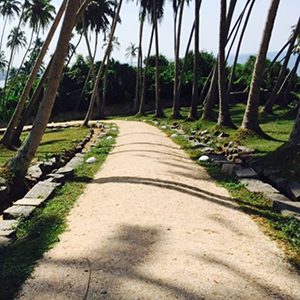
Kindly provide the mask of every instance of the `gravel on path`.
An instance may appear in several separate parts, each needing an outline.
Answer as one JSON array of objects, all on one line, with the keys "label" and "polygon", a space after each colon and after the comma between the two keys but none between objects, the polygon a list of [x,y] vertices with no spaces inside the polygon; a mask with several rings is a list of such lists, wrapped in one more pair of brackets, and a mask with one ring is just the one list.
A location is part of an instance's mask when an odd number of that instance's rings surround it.
[{"label": "gravel on path", "polygon": [[204,169],[193,162],[180,148],[158,129],[145,123],[117,121],[120,132],[115,148],[68,216],[68,230],[60,236],[60,242],[44,256],[37,266],[32,276],[24,285],[17,299],[59,300],[82,299],[132,300],[179,299],[185,300],[202,299],[209,300],[222,299],[300,299],[300,277],[293,268],[285,260],[283,251],[265,235],[254,221],[241,211],[225,189],[217,186],[210,178]]}]

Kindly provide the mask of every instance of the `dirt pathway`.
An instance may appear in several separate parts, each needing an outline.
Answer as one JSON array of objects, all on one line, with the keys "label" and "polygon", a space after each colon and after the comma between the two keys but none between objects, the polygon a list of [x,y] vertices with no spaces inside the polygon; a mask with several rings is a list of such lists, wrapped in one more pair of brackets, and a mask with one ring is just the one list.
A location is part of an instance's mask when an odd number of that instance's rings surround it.
[{"label": "dirt pathway", "polygon": [[284,260],[284,254],[260,230],[256,224],[246,215],[240,211],[224,189],[216,186],[203,169],[191,161],[184,152],[158,129],[144,123],[128,122],[119,121],[120,133],[115,148],[92,183],[88,187],[69,216],[69,230],[61,235],[60,242],[50,251],[44,257],[36,268],[32,278],[27,281],[18,299],[57,299],[62,300],[69,299],[151,300],[178,299],[186,300],[199,299],[211,300],[220,299],[300,299],[300,278]]}]

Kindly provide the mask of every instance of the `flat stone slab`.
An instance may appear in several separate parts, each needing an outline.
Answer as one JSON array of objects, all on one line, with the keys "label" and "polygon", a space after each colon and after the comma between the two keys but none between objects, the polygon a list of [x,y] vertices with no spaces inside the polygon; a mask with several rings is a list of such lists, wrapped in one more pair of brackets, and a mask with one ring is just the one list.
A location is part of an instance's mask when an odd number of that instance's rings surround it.
[{"label": "flat stone slab", "polygon": [[16,230],[0,230],[0,237],[5,237],[9,238],[14,236],[16,232]]},{"label": "flat stone slab", "polygon": [[10,207],[3,212],[3,219],[6,220],[12,219],[16,219],[23,216],[23,217],[27,218],[32,214],[36,207],[34,206],[16,206],[14,205]]},{"label": "flat stone slab", "polygon": [[222,168],[221,168],[223,172],[225,172],[231,175],[233,172],[243,167],[241,167],[241,166],[234,163],[228,162],[222,164]]},{"label": "flat stone slab", "polygon": [[218,164],[221,168],[224,163],[229,163],[229,161],[222,155],[214,154],[210,154],[208,155],[212,162],[216,163],[217,164]]},{"label": "flat stone slab", "polygon": [[70,160],[66,166],[67,168],[70,167],[68,168],[73,168],[73,169],[82,164],[83,162],[83,157],[80,157],[76,156],[74,157]]},{"label": "flat stone slab", "polygon": [[74,172],[74,168],[68,167],[64,166],[66,167],[63,167],[59,169],[54,173],[59,174],[61,174],[67,177],[65,178],[69,178],[68,179],[73,177]]},{"label": "flat stone slab", "polygon": [[46,200],[42,198],[24,198],[22,199],[21,199],[15,202],[14,205],[19,206],[33,206],[38,207]]},{"label": "flat stone slab", "polygon": [[50,178],[51,179],[53,179],[49,182],[52,182],[60,183],[64,182],[65,178],[66,177],[62,174],[50,173],[50,175],[49,173],[46,177],[48,183]]},{"label": "flat stone slab", "polygon": [[263,194],[269,193],[273,193],[275,194],[280,192],[270,185],[261,181],[262,180],[247,178],[242,178],[240,181],[241,183],[245,185],[247,189],[251,192],[258,193],[265,193]]},{"label": "flat stone slab", "polygon": [[0,223],[0,231],[8,231],[12,230],[18,226],[19,222],[16,220],[1,220]]},{"label": "flat stone slab", "polygon": [[289,185],[289,189],[291,193],[291,196],[294,201],[300,201],[300,184],[298,183],[294,183]]},{"label": "flat stone slab", "polygon": [[6,237],[1,237],[0,235],[0,249],[6,247],[11,241],[12,240]]},{"label": "flat stone slab", "polygon": [[49,182],[45,181],[42,181],[38,183],[23,197],[26,198],[30,198],[35,199],[40,198],[46,200],[50,198],[58,184],[56,183]]},{"label": "flat stone slab", "polygon": [[259,175],[258,174],[254,169],[250,168],[242,168],[234,171],[235,175],[239,178],[259,178]]},{"label": "flat stone slab", "polygon": [[282,214],[286,216],[292,216],[300,220],[300,202],[295,202],[288,199],[288,200],[285,201],[281,200],[281,201],[279,200],[273,201],[273,207]]}]

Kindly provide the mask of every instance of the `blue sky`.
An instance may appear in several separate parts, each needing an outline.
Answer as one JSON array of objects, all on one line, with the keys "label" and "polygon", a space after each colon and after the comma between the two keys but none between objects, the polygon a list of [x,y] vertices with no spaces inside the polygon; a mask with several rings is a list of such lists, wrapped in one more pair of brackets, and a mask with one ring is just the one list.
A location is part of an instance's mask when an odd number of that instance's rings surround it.
[{"label": "blue sky", "polygon": [[[121,12],[122,24],[118,26],[116,34],[121,44],[120,51],[116,50],[113,54],[114,58],[122,62],[126,62],[125,55],[125,50],[131,42],[138,45],[138,33],[139,29],[138,18],[138,8],[136,5],[136,0],[132,1],[124,1]],[[269,50],[272,51],[278,51],[286,41],[290,34],[292,25],[296,24],[300,14],[300,0],[281,0]],[[201,11],[201,25],[200,30],[201,34],[200,49],[210,52],[216,53],[218,46],[219,8],[219,0],[203,0]],[[257,53],[261,38],[268,9],[271,1],[269,0],[257,0],[253,10],[252,16],[247,30],[241,52],[243,54]],[[171,1],[166,0],[166,6],[164,18],[160,25],[160,52],[169,59],[173,59],[173,13],[171,5]],[[181,56],[183,55],[194,17],[194,2],[192,1],[185,11],[183,23]],[[144,54],[146,53],[151,27],[147,24],[145,28],[144,39]],[[247,0],[238,0],[235,17],[239,14],[244,5]],[[84,55],[87,55],[86,47],[83,42],[78,51]],[[101,59],[103,52],[100,44],[97,58]],[[58,7],[62,1],[60,0],[53,0],[53,4]],[[49,52],[53,52],[55,45],[54,40]],[[22,53],[20,51],[20,55],[15,60],[15,65],[17,64]],[[0,29],[4,21],[0,19]],[[76,36],[72,42],[76,44]]]}]

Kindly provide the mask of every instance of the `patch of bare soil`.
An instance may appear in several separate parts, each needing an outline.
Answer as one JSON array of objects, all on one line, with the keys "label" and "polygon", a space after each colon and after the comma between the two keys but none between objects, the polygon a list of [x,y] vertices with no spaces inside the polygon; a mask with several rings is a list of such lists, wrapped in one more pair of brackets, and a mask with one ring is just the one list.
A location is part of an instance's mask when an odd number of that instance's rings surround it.
[{"label": "patch of bare soil", "polygon": [[31,279],[26,282],[17,299],[61,300],[78,299],[140,300],[167,299],[203,299],[207,300],[224,299],[300,299],[300,280],[294,269],[285,261],[283,252],[265,236],[251,218],[243,213],[229,196],[226,190],[215,185],[203,168],[197,165],[174,143],[156,128],[144,123],[119,121],[120,132],[116,146],[103,166],[69,215],[69,230],[61,235],[59,243],[45,255],[36,268]]}]

